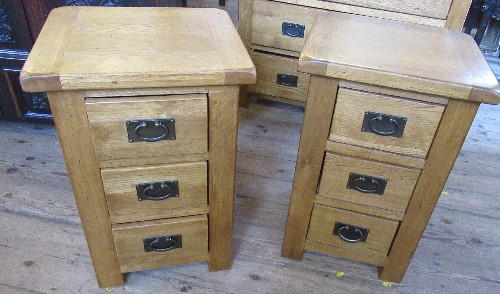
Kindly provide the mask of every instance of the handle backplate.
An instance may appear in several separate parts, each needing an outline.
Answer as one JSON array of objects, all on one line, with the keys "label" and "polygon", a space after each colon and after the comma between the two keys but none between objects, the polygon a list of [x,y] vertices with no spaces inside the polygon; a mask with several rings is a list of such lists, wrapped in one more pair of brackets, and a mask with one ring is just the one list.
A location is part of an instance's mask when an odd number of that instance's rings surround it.
[{"label": "handle backplate", "polygon": [[369,234],[369,230],[364,228],[359,227],[341,222],[336,222],[333,230],[332,234],[339,236],[342,240],[346,242],[351,243],[365,242]]},{"label": "handle backplate", "polygon": [[179,185],[177,180],[169,180],[171,181],[166,181],[146,183],[141,183],[136,185],[136,190],[139,201],[150,200],[157,201],[179,196]]},{"label": "handle backplate", "polygon": [[304,38],[305,26],[300,24],[287,22],[283,22],[282,25],[282,35],[283,35],[295,38]]},{"label": "handle backplate", "polygon": [[347,189],[352,189],[363,193],[372,194],[383,195],[385,191],[388,180],[381,178],[374,177],[355,173],[350,173],[347,185]]},{"label": "handle backplate", "polygon": [[143,239],[144,249],[145,252],[162,252],[169,251],[175,249],[182,248],[182,235],[170,235],[150,237]]},{"label": "handle backplate", "polygon": [[276,83],[280,85],[291,87],[297,87],[298,83],[298,76],[284,74],[278,73],[277,75],[277,79]]},{"label": "handle backplate", "polygon": [[365,112],[364,118],[361,131],[372,133],[381,136],[389,136],[394,137],[401,138],[403,135],[407,120],[407,118],[379,113],[373,112]]},{"label": "handle backplate", "polygon": [[127,133],[129,142],[155,142],[165,140],[175,140],[176,136],[175,131],[175,119],[168,118],[166,119],[136,120],[132,120],[126,121]]}]

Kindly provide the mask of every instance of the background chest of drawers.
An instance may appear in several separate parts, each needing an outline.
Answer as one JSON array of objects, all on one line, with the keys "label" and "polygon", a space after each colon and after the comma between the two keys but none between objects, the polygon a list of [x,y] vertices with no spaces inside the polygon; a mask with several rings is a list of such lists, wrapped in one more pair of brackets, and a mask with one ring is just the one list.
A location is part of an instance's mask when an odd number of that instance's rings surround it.
[{"label": "background chest of drawers", "polygon": [[[240,0],[239,9],[239,33],[257,68],[257,83],[247,88],[248,92],[258,93],[266,96],[270,99],[303,106],[306,103],[310,74],[297,72],[297,62],[316,15],[323,11],[332,11],[370,16],[393,20],[461,30],[470,5],[471,0],[412,1],[408,0],[400,1],[334,0],[323,1],[319,0]],[[246,93],[242,91],[241,104],[245,105],[249,102]]]},{"label": "background chest of drawers", "polygon": [[[498,104],[500,100],[500,86],[472,38],[459,32],[432,27],[338,13],[324,13],[317,16],[299,61],[299,70],[311,74],[308,96],[282,252],[283,256],[300,260],[304,249],[378,265],[380,279],[401,282],[454,163],[480,103]],[[370,44],[370,51],[363,47],[358,44]]]},{"label": "background chest of drawers", "polygon": [[101,288],[123,283],[123,273],[191,262],[207,261],[210,271],[231,268],[232,226],[239,85],[255,82],[255,69],[227,13],[217,9],[200,9],[65,7],[52,11],[21,73],[21,84],[26,92],[48,91],[48,96],[97,278]]}]

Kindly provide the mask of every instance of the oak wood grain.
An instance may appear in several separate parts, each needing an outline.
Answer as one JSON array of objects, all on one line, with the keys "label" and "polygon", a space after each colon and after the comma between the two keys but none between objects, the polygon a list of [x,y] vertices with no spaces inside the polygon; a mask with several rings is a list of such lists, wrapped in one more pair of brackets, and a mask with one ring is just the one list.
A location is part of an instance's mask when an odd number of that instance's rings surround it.
[{"label": "oak wood grain", "polygon": [[[99,89],[221,85],[251,84],[255,82],[255,68],[227,13],[218,9],[147,8],[111,7],[64,7],[53,10],[39,36],[40,45],[36,45],[24,66],[21,75],[21,83],[24,90],[34,92],[47,90],[70,89]],[[50,49],[54,44],[58,45],[56,54]]]},{"label": "oak wood grain", "polygon": [[[208,257],[208,221],[206,215],[199,215],[180,218],[174,218],[141,222],[113,225],[113,235],[116,246],[116,251],[120,264],[121,272],[128,272],[162,267],[170,265],[207,261]],[[171,235],[182,235],[182,247],[161,252],[145,252],[143,239],[153,237],[168,236]]]},{"label": "oak wood grain", "polygon": [[235,191],[235,175],[238,117],[238,103],[239,91],[238,87],[214,87],[209,89],[209,151],[210,149],[208,171],[209,185],[209,270],[214,271],[227,269],[231,268],[232,262],[232,245],[233,215]]},{"label": "oak wood grain", "polygon": [[289,209],[281,255],[293,259],[298,260],[302,259],[303,253],[303,248],[306,238],[309,221],[313,206],[314,197],[320,176],[320,171],[332,116],[338,87],[338,81],[324,77],[312,76],[310,81],[309,90],[299,148]]},{"label": "oak wood grain", "polygon": [[99,286],[108,287],[123,284],[124,280],[120,270],[111,232],[111,223],[104,195],[104,191],[100,176],[98,163],[92,142],[88,139],[91,135],[86,113],[83,92],[77,91],[73,92],[49,92],[48,96],[58,133],[73,191],[84,230]]},{"label": "oak wood grain", "polygon": [[[109,211],[110,217],[112,223],[118,223],[138,221],[201,214],[205,214],[208,212],[207,185],[207,162],[197,162],[193,163],[183,163],[159,166],[133,167],[114,169],[103,169],[101,172],[103,184]],[[162,200],[139,200],[136,188],[137,184],[167,181],[174,181],[178,181],[178,196],[169,198]]]},{"label": "oak wood grain", "polygon": [[[299,70],[314,73],[314,68],[324,69],[326,64],[326,76],[393,88],[465,100],[495,104],[500,103],[500,86],[473,39],[469,36],[460,32],[433,27],[331,12],[318,15],[312,30],[299,61]],[[490,94],[469,97],[473,88]],[[364,44],[370,44],[370,50],[365,50]],[[434,42],[437,38],[441,42]]]}]

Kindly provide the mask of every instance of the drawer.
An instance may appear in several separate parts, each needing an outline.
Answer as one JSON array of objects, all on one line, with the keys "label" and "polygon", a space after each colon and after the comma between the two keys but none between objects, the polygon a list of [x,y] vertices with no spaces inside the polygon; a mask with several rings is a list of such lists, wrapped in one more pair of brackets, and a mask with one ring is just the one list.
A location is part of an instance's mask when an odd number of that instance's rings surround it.
[{"label": "drawer", "polygon": [[117,159],[128,159],[206,153],[207,149],[207,130],[208,126],[207,107],[207,94],[189,94],[184,95],[147,96],[139,97],[86,98],[86,108],[97,159],[103,161]]},{"label": "drawer", "polygon": [[398,226],[399,222],[384,219],[319,205],[314,205],[307,237],[306,248],[310,250],[338,256],[383,266]]},{"label": "drawer", "polygon": [[444,106],[395,97],[348,89],[339,88],[329,139],[333,141],[391,152],[425,159],[444,111]]},{"label": "drawer", "polygon": [[418,170],[360,159],[336,154],[331,154],[327,153],[325,157],[318,193],[323,196],[389,210],[394,210],[404,213],[417,181],[420,174]]},{"label": "drawer", "polygon": [[157,219],[207,213],[207,162],[197,162],[149,167],[137,167],[114,169],[105,169],[101,172],[111,223],[118,223]]},{"label": "drawer", "polygon": [[330,2],[350,5],[378,10],[389,11],[393,12],[427,17],[441,19],[446,19],[451,5],[452,0],[423,1],[404,0],[392,1],[383,1],[361,0],[325,0]]},{"label": "drawer", "polygon": [[297,52],[301,52],[310,29],[315,19],[317,13],[323,10],[315,9],[283,3],[260,0],[256,0],[253,5],[252,32],[252,43],[264,46],[277,48]]},{"label": "drawer", "polygon": [[257,84],[248,86],[248,90],[252,92],[273,96],[280,97],[301,102],[306,102],[310,76],[311,75],[297,72],[297,66],[298,60],[293,58],[288,58],[254,51],[251,53],[251,57],[256,67],[257,73]]},{"label": "drawer", "polygon": [[171,265],[204,261],[208,261],[208,221],[206,215],[133,223],[113,225],[112,231],[116,247],[117,254],[122,273],[140,270],[157,268]]}]

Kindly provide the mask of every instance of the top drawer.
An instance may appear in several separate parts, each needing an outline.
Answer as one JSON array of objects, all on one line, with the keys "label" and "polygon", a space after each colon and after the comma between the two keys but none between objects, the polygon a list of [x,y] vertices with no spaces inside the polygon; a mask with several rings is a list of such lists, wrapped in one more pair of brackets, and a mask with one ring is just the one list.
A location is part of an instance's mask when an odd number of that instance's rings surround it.
[{"label": "top drawer", "polygon": [[422,158],[425,159],[444,111],[444,106],[404,99],[343,88],[339,88],[329,139],[333,141],[370,148]]},{"label": "top drawer", "polygon": [[253,6],[252,33],[252,43],[260,45],[297,52],[301,52],[305,42],[308,33],[314,21],[317,14],[320,10],[282,3],[274,2],[270,1],[256,0]]},{"label": "top drawer", "polygon": [[140,97],[86,98],[86,108],[96,154],[99,161],[122,159],[170,156],[175,155],[207,153],[208,120],[207,113],[207,96],[203,94],[190,94],[185,95],[148,96]]}]

